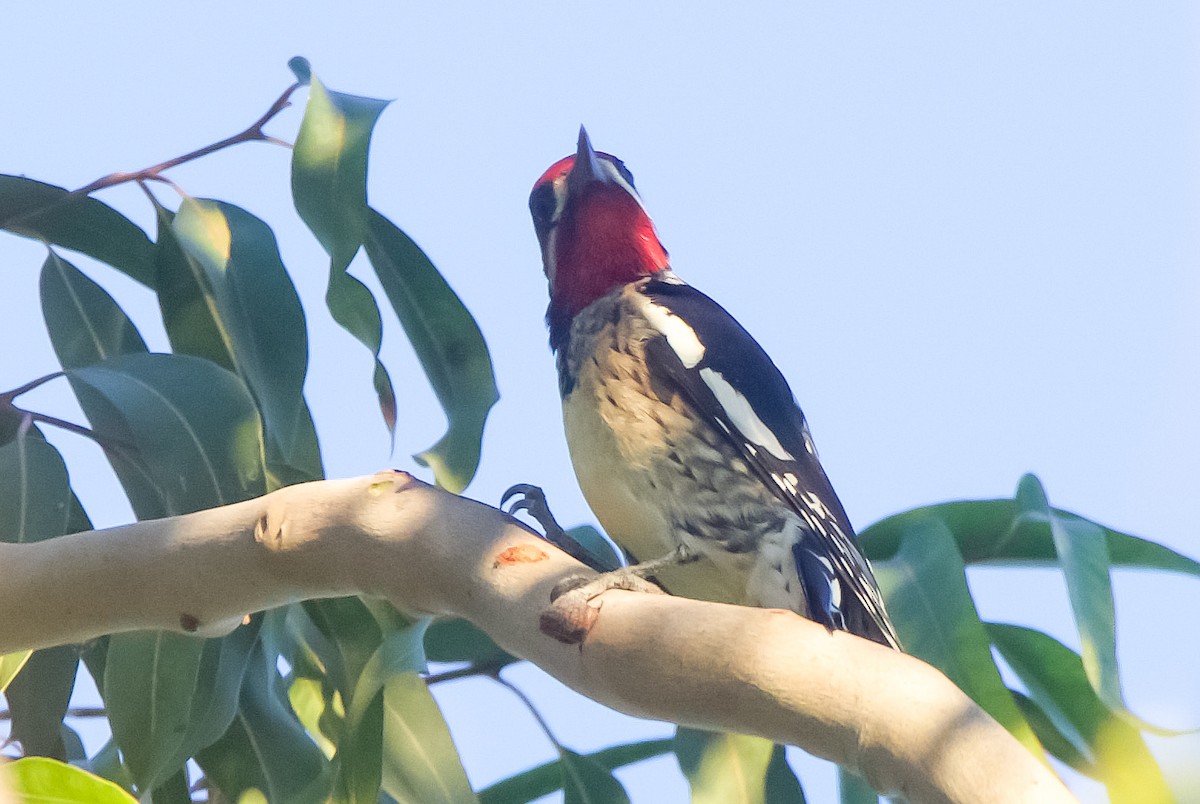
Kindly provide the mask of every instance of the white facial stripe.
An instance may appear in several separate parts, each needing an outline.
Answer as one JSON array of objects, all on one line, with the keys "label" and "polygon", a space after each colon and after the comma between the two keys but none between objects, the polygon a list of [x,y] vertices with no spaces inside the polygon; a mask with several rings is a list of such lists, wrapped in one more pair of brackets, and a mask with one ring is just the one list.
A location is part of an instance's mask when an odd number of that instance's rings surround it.
[{"label": "white facial stripe", "polygon": [[686,368],[694,368],[704,357],[706,349],[690,325],[667,309],[642,296],[643,301],[642,310],[643,315],[656,330],[665,336],[670,346]]},{"label": "white facial stripe", "polygon": [[744,437],[765,449],[779,460],[795,460],[793,456],[784,448],[775,435],[756,414],[748,400],[719,373],[708,367],[700,369],[700,375],[734,425]]}]

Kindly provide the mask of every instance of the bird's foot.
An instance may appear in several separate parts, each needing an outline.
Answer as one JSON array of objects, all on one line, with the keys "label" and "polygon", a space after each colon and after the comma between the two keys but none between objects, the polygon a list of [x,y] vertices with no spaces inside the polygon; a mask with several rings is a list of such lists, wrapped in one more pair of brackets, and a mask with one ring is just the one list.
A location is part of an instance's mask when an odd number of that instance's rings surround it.
[{"label": "bird's foot", "polygon": [[551,591],[552,606],[540,616],[541,631],[565,644],[579,644],[585,639],[599,614],[600,603],[597,599],[605,592],[613,589],[660,594],[666,592],[648,578],[664,568],[691,563],[700,557],[681,546],[661,558],[606,572],[597,576],[573,575],[560,580]]},{"label": "bird's foot", "polygon": [[502,509],[512,498],[517,498],[505,509],[511,516],[520,511],[525,511],[543,528],[544,534],[537,534],[589,568],[600,572],[608,571],[620,562],[614,556],[610,563],[593,553],[559,525],[550,510],[544,493],[541,488],[530,484],[518,484],[509,488],[502,497],[500,503]]}]

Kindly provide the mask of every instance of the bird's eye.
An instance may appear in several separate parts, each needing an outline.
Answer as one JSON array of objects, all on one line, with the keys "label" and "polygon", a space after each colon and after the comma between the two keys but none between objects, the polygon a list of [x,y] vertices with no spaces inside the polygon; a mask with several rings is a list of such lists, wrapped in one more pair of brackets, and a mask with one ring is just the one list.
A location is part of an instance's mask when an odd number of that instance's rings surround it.
[{"label": "bird's eye", "polygon": [[531,214],[535,222],[542,226],[552,224],[557,205],[553,184],[547,183],[536,188],[531,194],[529,202]]}]

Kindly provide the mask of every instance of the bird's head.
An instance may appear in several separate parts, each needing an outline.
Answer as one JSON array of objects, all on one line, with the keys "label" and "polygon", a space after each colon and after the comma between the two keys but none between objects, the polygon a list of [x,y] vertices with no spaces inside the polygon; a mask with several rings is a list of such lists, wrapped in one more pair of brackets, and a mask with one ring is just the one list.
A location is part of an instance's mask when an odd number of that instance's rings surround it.
[{"label": "bird's head", "polygon": [[567,322],[588,305],[617,287],[668,268],[668,258],[634,185],[633,177],[618,158],[593,150],[585,130],[581,127],[576,154],[557,161],[536,182],[530,196],[530,208],[540,245],[551,298],[549,317],[553,331],[556,319]]}]

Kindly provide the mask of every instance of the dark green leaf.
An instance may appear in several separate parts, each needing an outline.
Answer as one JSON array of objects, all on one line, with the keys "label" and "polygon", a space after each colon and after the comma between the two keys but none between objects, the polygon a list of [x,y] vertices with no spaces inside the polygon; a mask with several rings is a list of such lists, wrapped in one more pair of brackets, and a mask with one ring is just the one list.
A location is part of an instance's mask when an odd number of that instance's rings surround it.
[{"label": "dark green leaf", "polygon": [[81,252],[121,270],[135,280],[150,287],[154,288],[154,247],[143,231],[114,209],[93,198],[73,195],[63,188],[18,176],[0,175],[0,228],[18,234]]},{"label": "dark green leaf", "polygon": [[1123,718],[1109,710],[1089,682],[1080,656],[1051,637],[1035,630],[1013,625],[989,623],[987,628],[994,645],[1028,690],[1030,698],[1039,706],[1056,728],[1093,766],[1108,788],[1113,804],[1172,800],[1161,771],[1137,730]]},{"label": "dark green leaf", "polygon": [[774,743],[761,737],[703,731],[680,726],[676,731],[675,750],[681,768],[691,787],[691,801],[695,804],[721,804],[737,802],[744,804],[766,804],[766,776],[774,751]]},{"label": "dark green leaf", "polygon": [[798,777],[787,761],[785,745],[775,745],[766,774],[766,788],[765,801],[769,804],[805,804],[806,799]]},{"label": "dark green leaf", "polygon": [[157,786],[177,771],[182,764],[176,758],[186,737],[205,639],[167,632],[133,632],[110,637],[102,692],[114,737],[139,791],[147,791]]},{"label": "dark green leaf", "polygon": [[368,608],[356,596],[303,602],[303,610],[325,641],[319,647],[320,661],[333,685],[341,692],[344,700],[349,699],[365,666],[379,647],[383,637],[380,627]]},{"label": "dark green leaf", "polygon": [[878,804],[879,796],[869,784],[860,776],[839,766],[838,771],[838,776],[841,804]]},{"label": "dark green leaf", "polygon": [[346,732],[338,748],[342,764],[338,784],[340,795],[347,801],[376,801],[381,784],[388,794],[401,801],[455,802],[475,800],[442,717],[423,680],[416,673],[425,666],[422,648],[424,620],[387,635],[363,669],[347,707]]},{"label": "dark green leaf", "polygon": [[117,785],[81,769],[56,760],[42,757],[29,757],[0,765],[0,776],[10,789],[24,802],[34,803],[47,802],[90,804],[136,804],[136,800]]},{"label": "dark green leaf", "polygon": [[32,542],[69,533],[73,498],[66,467],[59,452],[43,438],[35,427],[17,434],[16,438],[0,447],[0,541],[16,543]]},{"label": "dark green leaf", "polygon": [[490,356],[477,323],[422,250],[408,236],[385,217],[372,209],[366,211],[365,249],[384,290],[399,319],[446,414],[449,424],[448,431],[435,446],[415,457],[424,465],[432,467],[439,484],[456,493],[462,491],[472,478],[478,465],[483,428],[489,411],[498,398]]},{"label": "dark green leaf", "polygon": [[1124,709],[1116,651],[1115,612],[1107,548],[1102,528],[1087,521],[1060,518],[1051,509],[1040,481],[1033,474],[1026,474],[1019,483],[1016,498],[1025,516],[1048,524],[1066,583],[1077,629],[1081,639],[1083,664],[1089,680],[1107,706],[1116,712]]},{"label": "dark green leaf", "polygon": [[1010,689],[1016,702],[1042,744],[1049,753],[1075,770],[1092,778],[1098,778],[1098,773],[1091,760],[1075,747],[1071,740],[1062,733],[1047,714],[1037,703],[1020,691]]},{"label": "dark green leaf", "polygon": [[978,616],[966,582],[964,564],[951,533],[937,517],[930,517],[910,522],[892,559],[873,563],[877,578],[907,651],[937,667],[1035,754],[1040,754],[1040,746],[1002,680],[993,660],[989,638]]},{"label": "dark green leaf", "polygon": [[74,686],[79,660],[79,651],[75,646],[66,645],[35,651],[22,671],[9,686],[6,692],[11,718],[11,737],[20,741],[26,755],[46,756],[65,761],[69,758],[63,738],[63,722]]},{"label": "dark green leaf", "polygon": [[588,757],[562,748],[560,754],[560,768],[562,772],[562,785],[564,792],[564,804],[628,804],[629,800],[627,793],[611,771]]},{"label": "dark green leaf", "polygon": [[[479,798],[482,804],[522,804],[552,793],[562,788],[563,774],[560,760],[555,760],[498,782],[479,792]],[[674,739],[658,739],[610,747],[585,756],[609,771],[614,769],[672,752],[674,748]]]},{"label": "dark green leaf", "polygon": [[[864,530],[859,537],[864,551],[872,561],[887,559],[899,549],[901,537],[912,523],[922,521],[932,516],[942,521],[952,533],[966,564],[1020,564],[1032,566],[1049,566],[1057,563],[1052,536],[1046,523],[1020,517],[1021,511],[1015,499],[998,500],[958,501],[917,508],[886,518]],[[1105,534],[1111,563],[1115,566],[1145,569],[1158,569],[1200,576],[1200,563],[1158,544],[1099,525]],[[1078,515],[1054,508],[1055,515],[1065,520],[1089,521]]]},{"label": "dark green leaf", "polygon": [[237,377],[207,361],[183,355],[144,354],[123,356],[67,372],[81,404],[102,442],[110,446],[109,456],[140,519],[180,514],[259,496],[265,492],[261,422],[249,393]]},{"label": "dark green leaf", "polygon": [[190,804],[192,800],[189,788],[186,767],[180,767],[173,775],[162,783],[155,787],[150,797],[154,804]]},{"label": "dark green leaf", "polygon": [[428,628],[425,635],[425,649],[427,660],[435,662],[468,662],[475,665],[499,668],[517,660],[497,646],[487,634],[464,619],[445,618],[434,621]]},{"label": "dark green leaf", "polygon": [[130,353],[144,353],[148,350],[136,327],[111,296],[100,286],[51,250],[42,268],[40,285],[43,314],[54,348],[64,368],[76,368],[93,364],[108,358]]},{"label": "dark green leaf", "polygon": [[[281,261],[273,232],[264,222],[244,210],[222,202],[188,198],[183,201],[170,229],[184,256],[183,264],[176,263],[171,285],[189,290],[191,315],[183,323],[208,315],[204,329],[219,331],[229,359],[248,386],[262,414],[269,448],[278,455],[278,462],[301,470],[311,479],[321,478],[320,453],[303,396],[308,354],[305,318],[296,290]],[[201,351],[216,352],[217,344],[206,341]],[[160,261],[160,270],[165,273],[172,262]]]},{"label": "dark green leaf", "polygon": [[218,787],[226,800],[236,801],[255,790],[260,791],[267,801],[300,804],[326,802],[330,791],[329,763],[295,716],[288,703],[276,665],[276,656],[263,653],[261,642],[255,644],[242,687],[238,712],[229,729],[220,740],[197,754],[196,759],[208,778]]},{"label": "dark green leaf", "polygon": [[373,381],[389,431],[394,431],[396,417],[395,397],[390,378],[378,358],[383,326],[375,300],[363,284],[345,272],[363,242],[366,226],[366,173],[370,137],[375,122],[388,102],[329,91],[307,70],[310,80],[309,100],[293,151],[292,190],[296,210],[330,256],[330,280],[325,299],[334,319],[371,350],[375,360]]},{"label": "dark green leaf", "polygon": [[566,534],[583,548],[592,558],[595,563],[588,565],[599,571],[613,571],[622,565],[622,559],[613,546],[597,529],[589,525],[582,525],[566,530]]}]

